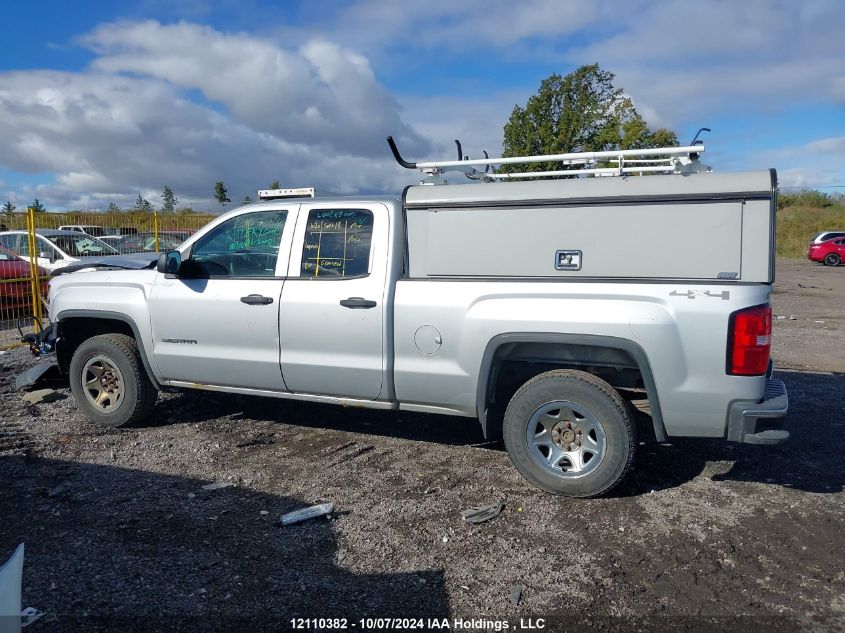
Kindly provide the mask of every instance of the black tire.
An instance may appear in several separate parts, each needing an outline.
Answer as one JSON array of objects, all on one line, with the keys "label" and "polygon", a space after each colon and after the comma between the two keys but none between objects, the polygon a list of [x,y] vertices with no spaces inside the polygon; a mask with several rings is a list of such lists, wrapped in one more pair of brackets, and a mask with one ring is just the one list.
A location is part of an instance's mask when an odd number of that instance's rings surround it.
[{"label": "black tire", "polygon": [[836,253],[830,253],[824,257],[824,265],[833,267],[839,266],[841,262],[841,257]]},{"label": "black tire", "polygon": [[[573,370],[555,370],[538,375],[527,382],[515,393],[506,410],[503,426],[504,443],[514,465],[523,476],[536,486],[552,494],[573,497],[592,497],[602,495],[618,484],[631,468],[636,448],[636,430],[627,405],[620,395],[606,382],[589,373]],[[597,422],[604,436],[604,447],[599,462],[583,475],[564,471],[556,474],[539,464],[536,452],[528,438],[528,427],[533,425],[532,416],[559,401],[567,401],[588,414]]]},{"label": "black tire", "polygon": [[[131,337],[121,334],[112,333],[95,336],[84,341],[77,349],[72,358],[69,369],[71,390],[80,409],[92,422],[109,427],[118,427],[127,426],[139,422],[149,415],[156,401],[157,391],[148,376],[141,360],[136,341]],[[86,366],[89,362],[98,357],[118,369],[121,378],[118,382],[122,385],[121,397],[114,405],[114,410],[104,411],[90,402],[83,385],[83,372],[87,373]]]}]

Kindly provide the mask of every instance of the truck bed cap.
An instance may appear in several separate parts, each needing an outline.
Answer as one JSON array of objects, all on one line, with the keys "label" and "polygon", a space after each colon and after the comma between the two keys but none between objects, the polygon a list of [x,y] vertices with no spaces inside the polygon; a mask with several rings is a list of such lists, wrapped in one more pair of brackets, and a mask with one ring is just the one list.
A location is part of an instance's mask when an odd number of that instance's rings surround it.
[{"label": "truck bed cap", "polygon": [[686,175],[669,175],[563,179],[513,182],[476,183],[453,185],[421,185],[409,187],[405,197],[405,203],[408,208],[460,207],[465,206],[497,206],[536,201],[571,199],[573,203],[587,201],[623,202],[627,199],[699,198],[707,199],[767,198],[772,196],[776,181],[773,169],[730,173],[702,173]]}]

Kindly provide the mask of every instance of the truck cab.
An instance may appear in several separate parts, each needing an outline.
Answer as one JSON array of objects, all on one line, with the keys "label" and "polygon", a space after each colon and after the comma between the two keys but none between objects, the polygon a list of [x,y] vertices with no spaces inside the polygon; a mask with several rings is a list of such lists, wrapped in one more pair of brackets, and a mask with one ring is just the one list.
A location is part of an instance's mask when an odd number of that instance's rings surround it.
[{"label": "truck cab", "polygon": [[[155,274],[148,292],[153,356],[161,379],[175,386],[208,385],[247,390],[264,390],[378,401],[385,386],[386,316],[396,271],[391,265],[391,228],[399,200],[330,200],[261,202],[241,208],[217,220],[182,247],[178,274]],[[188,301],[205,317],[200,321],[182,319]]]}]

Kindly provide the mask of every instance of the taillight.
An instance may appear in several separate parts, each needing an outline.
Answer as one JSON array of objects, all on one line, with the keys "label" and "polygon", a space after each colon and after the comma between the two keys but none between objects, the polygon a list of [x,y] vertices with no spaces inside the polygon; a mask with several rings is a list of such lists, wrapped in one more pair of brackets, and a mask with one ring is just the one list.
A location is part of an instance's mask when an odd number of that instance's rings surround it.
[{"label": "taillight", "polygon": [[766,304],[734,312],[730,317],[728,335],[727,368],[727,374],[751,376],[762,375],[766,373],[770,356],[772,325],[772,311],[770,306]]}]

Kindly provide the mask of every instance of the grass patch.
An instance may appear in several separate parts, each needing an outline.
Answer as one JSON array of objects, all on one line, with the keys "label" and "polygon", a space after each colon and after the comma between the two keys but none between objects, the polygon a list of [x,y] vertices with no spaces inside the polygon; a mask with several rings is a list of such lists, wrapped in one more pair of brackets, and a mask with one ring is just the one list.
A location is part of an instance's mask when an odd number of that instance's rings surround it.
[{"label": "grass patch", "polygon": [[845,230],[845,204],[832,204],[824,207],[800,206],[792,206],[781,209],[777,213],[777,256],[791,258],[805,258],[809,241],[820,232],[830,230]]}]

